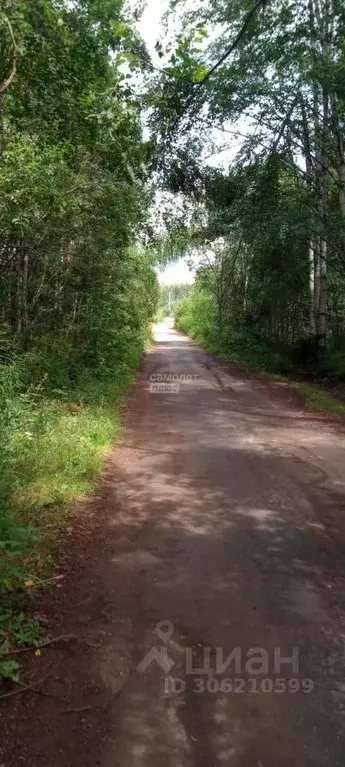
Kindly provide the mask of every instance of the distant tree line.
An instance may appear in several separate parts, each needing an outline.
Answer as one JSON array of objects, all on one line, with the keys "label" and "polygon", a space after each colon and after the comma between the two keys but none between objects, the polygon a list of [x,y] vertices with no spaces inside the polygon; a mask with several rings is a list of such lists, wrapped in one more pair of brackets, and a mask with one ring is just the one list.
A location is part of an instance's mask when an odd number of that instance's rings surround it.
[{"label": "distant tree line", "polygon": [[180,299],[186,296],[190,293],[191,288],[191,284],[184,284],[160,285],[159,292],[158,309],[157,309],[159,317],[162,318],[175,315],[176,307]]}]

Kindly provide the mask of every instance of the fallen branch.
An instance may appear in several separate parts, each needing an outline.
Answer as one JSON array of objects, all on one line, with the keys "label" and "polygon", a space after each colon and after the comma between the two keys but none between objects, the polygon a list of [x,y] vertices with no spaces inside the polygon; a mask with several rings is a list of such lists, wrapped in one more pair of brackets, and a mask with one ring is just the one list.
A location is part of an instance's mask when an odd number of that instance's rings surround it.
[{"label": "fallen branch", "polygon": [[31,584],[31,582],[29,586],[26,586],[27,589],[31,589],[39,587],[46,584],[49,584],[62,579],[66,577],[65,575],[57,575],[45,580],[35,581]]},{"label": "fallen branch", "polygon": [[75,635],[63,635],[46,641],[37,645],[14,650],[10,650],[3,654],[2,658],[10,655],[14,655],[37,650],[51,645],[52,644],[61,641],[65,641],[78,640],[78,637]]},{"label": "fallen branch", "polygon": [[[36,689],[36,685],[26,685],[18,681],[17,684],[20,685],[20,689],[18,689],[2,695],[0,695],[0,700],[15,696],[19,694],[29,690],[38,694],[46,695],[50,695],[48,694]],[[45,678],[36,683],[37,684],[41,684],[44,680]]]},{"label": "fallen branch", "polygon": [[81,713],[85,712],[91,709],[91,707],[90,705],[79,708],[73,708],[67,709],[60,711],[60,714]]},{"label": "fallen branch", "polygon": [[39,689],[36,689],[36,684],[43,684],[47,677],[44,677],[43,679],[31,686],[32,685],[27,685],[18,680],[17,683],[19,685],[23,688],[30,689],[40,695],[47,697],[57,697],[49,693]]}]

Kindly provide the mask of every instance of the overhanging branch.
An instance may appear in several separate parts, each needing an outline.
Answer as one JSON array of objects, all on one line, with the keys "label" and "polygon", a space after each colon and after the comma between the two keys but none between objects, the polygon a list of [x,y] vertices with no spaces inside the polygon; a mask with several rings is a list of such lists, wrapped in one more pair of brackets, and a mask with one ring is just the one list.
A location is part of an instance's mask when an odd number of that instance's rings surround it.
[{"label": "overhanging branch", "polygon": [[251,20],[260,8],[265,6],[268,0],[257,0],[256,4],[253,7],[246,15],[243,23],[235,39],[220,58],[206,74],[196,86],[190,96],[187,100],[182,110],[176,119],[171,129],[172,133],[174,131],[178,123],[182,117],[189,108],[197,95],[202,88],[214,73],[226,60],[233,52],[237,48],[240,41],[244,35]]}]

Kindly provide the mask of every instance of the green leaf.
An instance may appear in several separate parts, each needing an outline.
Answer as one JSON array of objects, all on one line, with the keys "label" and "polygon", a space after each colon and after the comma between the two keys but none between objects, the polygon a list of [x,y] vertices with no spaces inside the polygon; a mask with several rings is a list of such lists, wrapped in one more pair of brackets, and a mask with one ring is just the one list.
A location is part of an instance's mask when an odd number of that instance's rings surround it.
[{"label": "green leaf", "polygon": [[16,682],[19,681],[19,666],[17,662],[12,660],[7,661],[0,661],[0,679],[8,681]]}]

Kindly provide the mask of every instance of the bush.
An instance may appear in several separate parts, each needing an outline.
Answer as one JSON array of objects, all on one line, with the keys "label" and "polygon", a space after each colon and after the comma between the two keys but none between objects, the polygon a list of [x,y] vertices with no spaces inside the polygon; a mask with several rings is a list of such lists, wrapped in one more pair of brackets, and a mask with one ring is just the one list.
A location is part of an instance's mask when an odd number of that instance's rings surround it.
[{"label": "bush", "polygon": [[195,288],[188,296],[184,298],[178,303],[175,316],[175,321],[176,327],[182,331],[187,333],[200,342],[204,342],[208,340],[212,333],[214,328],[215,302],[213,296],[204,290]]},{"label": "bush", "polygon": [[325,375],[338,378],[345,381],[345,352],[344,341],[342,344],[338,342],[338,344],[336,345],[327,352],[324,362],[324,369]]},{"label": "bush", "polygon": [[292,365],[287,348],[272,344],[268,344],[247,328],[242,327],[226,326],[220,327],[216,321],[216,310],[214,298],[203,289],[195,287],[190,295],[179,303],[176,315],[176,324],[177,328],[193,337],[211,351],[229,360],[246,363],[254,367],[258,367],[276,373],[283,373],[290,372]]},{"label": "bush", "polygon": [[98,367],[79,366],[75,360],[81,352],[65,342],[60,344],[48,335],[42,338],[40,347],[35,346],[21,355],[9,351],[10,345],[2,344],[8,350],[0,369],[0,592],[11,592],[24,584],[28,562],[32,569],[47,532],[47,515],[36,515],[34,509],[49,508],[49,534],[65,520],[65,511],[63,504],[87,492],[102,469],[104,455],[119,431],[119,423],[116,412],[123,393],[135,374],[143,353],[148,323],[143,319],[137,328],[124,327],[108,339],[108,346]]},{"label": "bush", "polygon": [[12,359],[9,365],[0,365],[0,593],[12,590],[22,583],[25,576],[21,563],[30,550],[33,552],[34,544],[34,535],[31,527],[24,524],[20,516],[13,507],[12,494],[18,479],[16,462],[22,437],[27,424],[28,413],[24,398],[20,395],[19,386],[19,367]]}]

